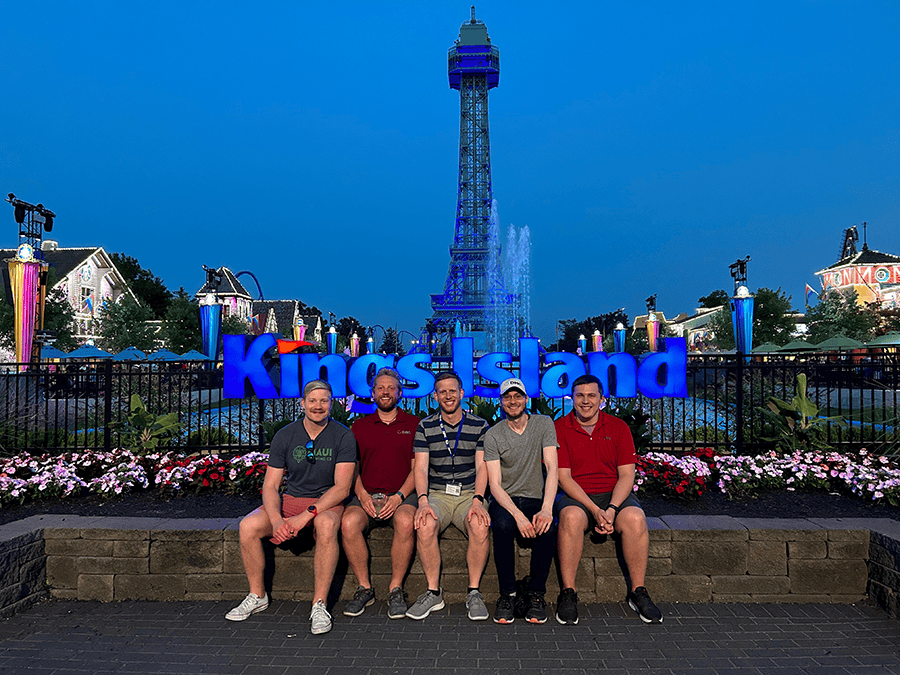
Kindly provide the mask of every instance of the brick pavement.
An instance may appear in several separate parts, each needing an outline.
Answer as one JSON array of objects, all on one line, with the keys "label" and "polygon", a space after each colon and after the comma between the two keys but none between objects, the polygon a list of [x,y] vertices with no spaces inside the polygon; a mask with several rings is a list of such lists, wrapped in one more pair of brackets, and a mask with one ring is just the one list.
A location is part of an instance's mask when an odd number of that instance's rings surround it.
[{"label": "brick pavement", "polygon": [[421,622],[387,619],[382,601],[354,620],[340,615],[341,604],[335,609],[335,629],[325,636],[311,636],[307,619],[310,603],[274,601],[269,610],[238,624],[222,619],[232,602],[127,602],[113,603],[47,601],[0,622],[0,673],[70,675],[93,673],[200,673],[272,675],[353,673],[359,675],[430,673],[443,675],[504,672],[603,673],[609,675],[900,675],[900,622],[867,605],[689,604],[661,604],[666,619],[662,625],[644,625],[625,604],[582,605],[579,626],[560,626],[552,619],[538,627],[519,621],[510,626],[468,622],[462,606],[453,605]]}]

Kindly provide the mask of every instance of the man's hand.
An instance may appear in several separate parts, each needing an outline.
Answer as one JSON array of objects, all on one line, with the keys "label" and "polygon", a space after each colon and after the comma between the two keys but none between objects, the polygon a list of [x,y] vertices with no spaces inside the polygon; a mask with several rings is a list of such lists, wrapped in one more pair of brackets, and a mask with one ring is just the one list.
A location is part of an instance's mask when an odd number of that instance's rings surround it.
[{"label": "man's hand", "polygon": [[607,535],[612,533],[613,531],[612,521],[607,518],[607,514],[610,509],[605,511],[597,507],[591,512],[597,524],[594,529],[598,533]]},{"label": "man's hand", "polygon": [[473,498],[472,503],[466,517],[466,522],[478,522],[482,524],[486,527],[490,526],[490,517],[487,511],[481,503],[481,501]]},{"label": "man's hand", "polygon": [[543,510],[534,515],[532,521],[534,529],[535,535],[538,536],[542,535],[549,531],[553,520],[552,514]]},{"label": "man's hand", "polygon": [[518,530],[523,537],[531,539],[536,537],[536,532],[532,522],[527,519],[520,511],[516,517],[515,520]]},{"label": "man's hand", "polygon": [[414,517],[414,528],[418,529],[426,524],[429,518],[438,521],[437,517],[433,509],[427,501],[421,502]]},{"label": "man's hand", "polygon": [[363,496],[359,496],[360,504],[363,509],[369,516],[373,518],[377,518],[376,510],[370,493],[366,492]]},{"label": "man's hand", "polygon": [[395,493],[387,497],[381,509],[380,513],[376,516],[378,519],[385,520],[390,519],[402,502],[400,495]]},{"label": "man's hand", "polygon": [[270,540],[277,545],[295,537],[300,531],[312,522],[313,516],[310,512],[304,511],[302,514],[283,520],[281,526],[276,530]]}]

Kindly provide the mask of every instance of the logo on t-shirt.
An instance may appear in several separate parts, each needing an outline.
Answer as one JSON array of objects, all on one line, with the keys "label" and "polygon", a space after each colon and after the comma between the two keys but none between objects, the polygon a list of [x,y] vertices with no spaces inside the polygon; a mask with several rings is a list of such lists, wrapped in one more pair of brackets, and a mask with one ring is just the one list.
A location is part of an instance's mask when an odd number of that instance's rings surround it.
[{"label": "logo on t-shirt", "polygon": [[[332,459],[333,453],[333,448],[328,447],[326,448],[314,448],[312,451],[312,459],[316,460],[329,461]],[[297,445],[292,452],[293,457],[298,463],[309,459],[309,450],[303,445]]]},{"label": "logo on t-shirt", "polygon": [[413,433],[409,430],[398,430],[397,434],[398,433],[400,435],[410,435]]}]

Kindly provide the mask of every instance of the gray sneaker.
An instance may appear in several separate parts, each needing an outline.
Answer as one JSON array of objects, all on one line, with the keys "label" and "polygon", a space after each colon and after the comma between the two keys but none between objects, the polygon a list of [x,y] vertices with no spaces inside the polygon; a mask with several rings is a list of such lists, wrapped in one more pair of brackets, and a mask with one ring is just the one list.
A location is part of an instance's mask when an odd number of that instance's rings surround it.
[{"label": "gray sneaker", "polygon": [[269,604],[269,600],[266,593],[262,598],[250,592],[239,605],[228,612],[225,616],[226,620],[237,621],[241,621],[245,620],[251,615],[266,610]]},{"label": "gray sneaker", "polygon": [[311,633],[315,635],[326,633],[332,629],[332,618],[326,608],[324,603],[320,600],[313,605],[310,616],[311,624]]},{"label": "gray sneaker", "polygon": [[433,611],[443,609],[445,605],[443,598],[442,589],[436,594],[429,590],[426,590],[409,609],[406,613],[405,616],[415,620],[423,620]]},{"label": "gray sneaker", "polygon": [[407,594],[399,587],[395,587],[390,592],[388,607],[388,619],[400,619],[405,617],[408,609],[407,598]]},{"label": "gray sneaker", "polygon": [[374,603],[375,599],[375,593],[373,588],[365,588],[360,585],[354,595],[352,599],[347,602],[343,611],[343,615],[354,617],[361,615],[364,611],[366,607]]},{"label": "gray sneaker", "polygon": [[469,619],[475,621],[487,620],[490,616],[482,595],[479,590],[473,590],[468,593],[465,604],[467,609]]}]

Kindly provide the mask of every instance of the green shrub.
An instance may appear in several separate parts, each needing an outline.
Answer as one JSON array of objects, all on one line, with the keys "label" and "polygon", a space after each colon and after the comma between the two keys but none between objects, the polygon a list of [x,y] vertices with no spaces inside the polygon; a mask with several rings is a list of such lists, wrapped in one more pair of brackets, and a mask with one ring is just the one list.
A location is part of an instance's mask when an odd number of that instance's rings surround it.
[{"label": "green shrub", "polygon": [[238,438],[226,429],[219,427],[205,427],[192,431],[188,436],[186,445],[190,447],[196,447],[238,445],[240,442]]}]

